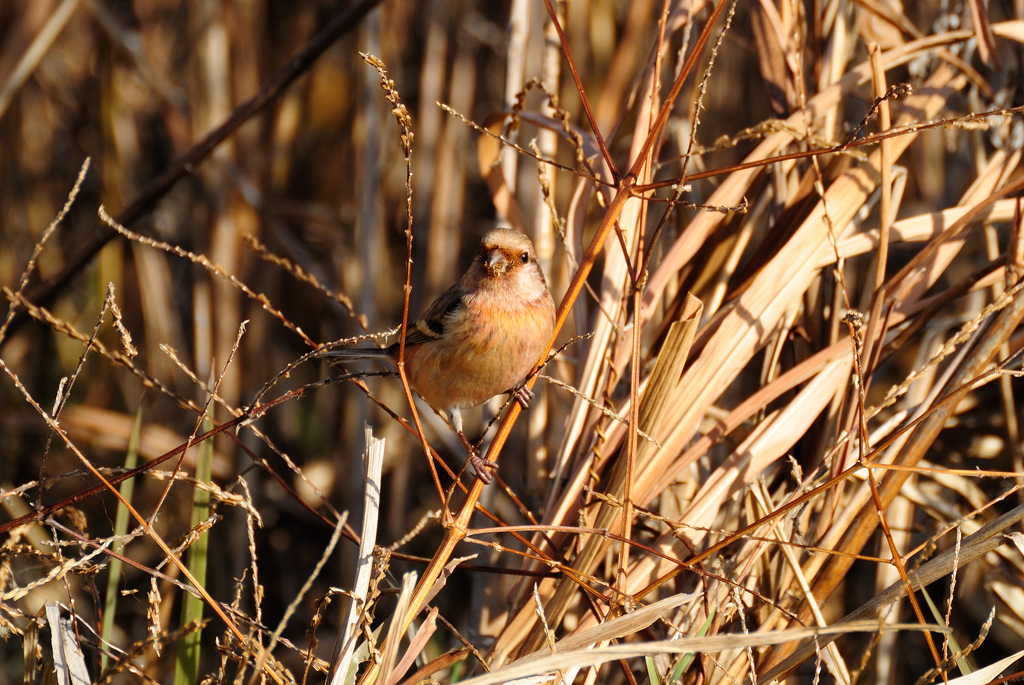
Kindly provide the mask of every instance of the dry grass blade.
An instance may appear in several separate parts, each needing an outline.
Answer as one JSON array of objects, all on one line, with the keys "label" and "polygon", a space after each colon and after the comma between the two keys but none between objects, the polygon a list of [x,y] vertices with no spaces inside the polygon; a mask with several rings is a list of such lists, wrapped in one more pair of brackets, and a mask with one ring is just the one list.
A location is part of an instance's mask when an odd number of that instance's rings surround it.
[{"label": "dry grass blade", "polygon": [[1000,61],[988,17],[988,11],[985,3],[980,0],[968,0],[968,4],[972,21],[977,39],[979,56],[987,67],[997,70],[1003,70]]},{"label": "dry grass blade", "polygon": [[968,675],[946,681],[950,685],[980,685],[989,683],[1008,682],[1004,679],[996,679],[999,674],[1012,664],[1020,660],[1024,655],[1024,649],[999,661],[995,662],[975,671]]},{"label": "dry grass blade", "polygon": [[[556,642],[554,651],[560,653],[583,649],[590,645],[601,643],[635,634],[645,629],[653,623],[685,604],[689,604],[697,599],[696,595],[679,594],[659,601],[653,604],[636,609],[629,613],[609,620],[599,625]],[[533,662],[545,657],[545,653],[537,652],[514,662],[510,665],[520,665]]]},{"label": "dry grass blade", "polygon": [[[938,580],[949,575],[977,558],[1006,544],[1001,532],[1024,520],[1024,504],[1005,514],[964,540],[960,548],[946,552],[927,562],[910,574],[915,587],[925,587]],[[906,584],[899,582],[888,588],[833,625],[838,626],[848,622],[862,620],[866,617],[876,615],[878,611],[906,595]],[[824,641],[812,645],[806,645],[798,649],[784,661],[763,675],[767,679],[778,678],[809,657]]]},{"label": "dry grass blade", "polygon": [[433,607],[410,641],[407,652],[396,666],[388,681],[388,685],[398,685],[404,675],[413,664],[435,632],[438,609]]},{"label": "dry grass blade", "polygon": [[[689,298],[681,320],[673,325],[645,390],[640,409],[640,428],[655,435],[665,414],[664,407],[677,386],[702,309],[701,303],[694,298]],[[593,563],[608,544],[607,540],[594,535],[587,542],[574,561],[572,569],[582,575],[591,574]],[[560,590],[548,604],[545,609],[553,621],[560,621],[575,590],[575,582],[567,579],[560,585]],[[610,486],[605,492],[610,498],[621,501],[625,496],[627,486],[625,480],[626,461],[620,458],[610,476]],[[596,519],[595,528],[616,530],[625,514],[621,506],[605,505]],[[637,470],[643,470],[647,465],[647,456],[655,447],[646,442],[637,456]]]},{"label": "dry grass blade", "polygon": [[352,659],[356,645],[356,630],[366,606],[376,543],[380,505],[380,477],[385,450],[385,440],[374,438],[371,428],[367,425],[364,432],[366,443],[364,471],[366,482],[363,504],[363,514],[356,572],[349,604],[335,644],[331,670],[328,681],[332,685],[349,682],[353,669]]},{"label": "dry grass blade", "polygon": [[61,4],[52,14],[46,24],[26,51],[17,65],[0,90],[0,119],[5,114],[15,96],[42,60],[79,5],[81,0],[62,0]]},{"label": "dry grass blade", "polygon": [[59,606],[54,605],[47,605],[45,610],[51,633],[51,642],[54,659],[54,667],[56,671],[56,679],[59,685],[85,685],[91,681],[80,646],[78,644],[71,620],[61,619]]},{"label": "dry grass blade", "polygon": [[409,606],[413,598],[417,580],[416,573],[410,572],[403,576],[398,602],[394,615],[395,620],[390,624],[383,654],[380,658],[379,672],[382,683],[390,683],[393,673],[397,678],[402,675],[394,671],[397,660],[399,646],[401,642],[403,627],[400,618],[408,615]]},{"label": "dry grass blade", "polygon": [[[796,398],[787,404],[785,410],[765,417],[756,429],[703,485],[692,501],[683,520],[694,526],[709,526],[728,499],[747,486],[776,460],[781,458],[792,448],[796,436],[806,431],[810,423],[832,399],[834,395],[845,391],[851,365],[847,358],[831,362],[804,387]],[[690,540],[692,545],[698,540]]]},{"label": "dry grass blade", "polygon": [[450,668],[467,656],[470,650],[468,649],[453,650],[438,657],[425,665],[410,676],[401,685],[414,685],[421,682],[430,676],[442,670]]},{"label": "dry grass blade", "polygon": [[[862,621],[838,627],[781,630],[769,635],[725,635],[710,637],[684,638],[672,641],[655,641],[633,645],[618,645],[561,653],[525,662],[517,662],[483,675],[463,681],[468,685],[494,685],[532,676],[544,674],[572,666],[590,666],[610,661],[660,653],[681,654],[718,651],[738,647],[786,643],[811,637],[847,634],[855,632],[872,632],[877,630],[877,623],[870,621]],[[945,628],[941,626],[912,624],[897,624],[890,627],[895,630],[944,632]]]},{"label": "dry grass blade", "polygon": [[[666,413],[666,405],[674,393],[681,377],[703,310],[703,304],[688,293],[680,320],[671,325],[664,344],[660,351],[654,369],[650,372],[641,402],[639,416],[640,428],[651,435],[661,433],[662,423]],[[643,469],[646,453],[641,451],[637,459],[639,465]]]}]

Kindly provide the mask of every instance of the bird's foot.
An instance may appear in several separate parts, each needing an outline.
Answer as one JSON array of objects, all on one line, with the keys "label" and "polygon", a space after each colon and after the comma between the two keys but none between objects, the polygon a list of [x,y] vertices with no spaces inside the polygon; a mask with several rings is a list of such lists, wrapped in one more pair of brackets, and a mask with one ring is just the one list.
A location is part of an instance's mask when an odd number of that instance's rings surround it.
[{"label": "bird's foot", "polygon": [[457,433],[461,441],[469,456],[469,462],[476,476],[486,485],[490,483],[493,478],[492,473],[497,469],[498,465],[496,462],[484,459],[480,457],[475,446],[471,444],[462,432],[458,431]]},{"label": "bird's foot", "polygon": [[470,464],[475,474],[485,485],[490,484],[493,478],[492,473],[498,468],[498,464],[494,461],[482,459],[475,451],[470,454],[469,458]]},{"label": "bird's foot", "polygon": [[520,406],[524,410],[528,409],[536,394],[526,385],[522,385],[508,391],[508,393]]}]

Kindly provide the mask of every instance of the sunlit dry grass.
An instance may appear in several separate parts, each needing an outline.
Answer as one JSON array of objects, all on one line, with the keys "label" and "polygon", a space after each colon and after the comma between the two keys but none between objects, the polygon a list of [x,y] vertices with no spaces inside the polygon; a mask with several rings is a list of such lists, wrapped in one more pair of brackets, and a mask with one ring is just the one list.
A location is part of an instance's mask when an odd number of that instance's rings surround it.
[{"label": "sunlit dry grass", "polygon": [[[309,4],[46,0],[0,7],[0,281],[11,309],[0,331],[0,491],[7,514],[0,565],[1,680],[42,682],[54,672],[51,634],[83,647],[71,665],[96,682],[504,682],[540,674],[569,683],[904,682],[949,680],[1019,652],[1024,635],[1023,470],[1015,395],[1023,267],[1020,81],[1024,20],[1009,4],[822,2],[473,2]],[[399,378],[375,368],[340,378],[309,354],[322,343],[381,344],[461,274],[480,236],[497,222],[530,233],[559,307],[559,332],[527,413],[499,398],[468,417],[468,430],[499,463],[499,482],[486,488],[459,474],[466,457],[453,432],[422,402],[413,411]],[[182,611],[187,593],[203,601],[203,622]],[[381,462],[364,477],[365,443]],[[198,648],[198,666],[175,662]]]}]

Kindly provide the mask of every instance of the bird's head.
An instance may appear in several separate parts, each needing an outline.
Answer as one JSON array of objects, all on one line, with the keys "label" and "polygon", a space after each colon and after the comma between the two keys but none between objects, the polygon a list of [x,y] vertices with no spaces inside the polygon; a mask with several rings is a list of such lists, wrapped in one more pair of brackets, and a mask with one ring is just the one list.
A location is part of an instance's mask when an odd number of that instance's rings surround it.
[{"label": "bird's head", "polygon": [[506,229],[495,229],[486,234],[481,243],[477,258],[489,277],[500,277],[509,275],[523,267],[527,267],[536,263],[536,254],[533,244],[527,236],[517,231]]},{"label": "bird's head", "polygon": [[538,264],[535,248],[529,238],[521,232],[508,229],[494,229],[484,236],[470,273],[476,276],[472,278],[484,288],[499,288],[508,291],[526,301],[532,301],[547,294],[547,288],[543,273]]}]

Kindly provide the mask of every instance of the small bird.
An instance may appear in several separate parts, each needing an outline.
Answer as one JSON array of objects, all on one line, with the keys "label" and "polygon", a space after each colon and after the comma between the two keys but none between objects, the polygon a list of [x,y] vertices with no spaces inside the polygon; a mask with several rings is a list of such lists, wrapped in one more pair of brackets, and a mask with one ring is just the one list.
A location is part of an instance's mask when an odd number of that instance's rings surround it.
[{"label": "small bird", "polygon": [[[408,330],[406,335],[405,366],[409,384],[432,408],[445,413],[467,451],[474,470],[486,484],[496,463],[481,459],[464,434],[460,410],[480,405],[495,395],[509,393],[525,410],[534,394],[522,383],[537,366],[554,330],[555,308],[532,243],[524,233],[507,229],[495,229],[485,235],[471,266],[461,279],[445,291]],[[396,343],[385,349],[340,349],[324,351],[320,356],[347,359],[386,359],[397,363],[400,345]]]}]

